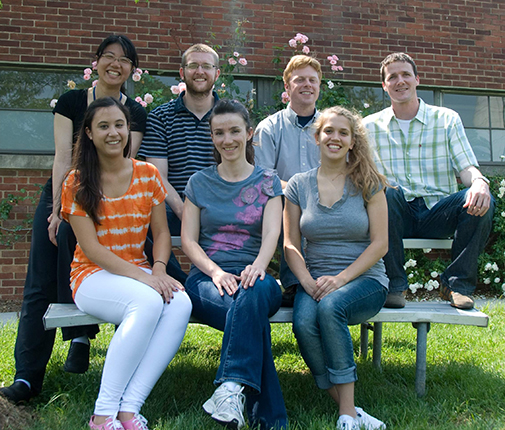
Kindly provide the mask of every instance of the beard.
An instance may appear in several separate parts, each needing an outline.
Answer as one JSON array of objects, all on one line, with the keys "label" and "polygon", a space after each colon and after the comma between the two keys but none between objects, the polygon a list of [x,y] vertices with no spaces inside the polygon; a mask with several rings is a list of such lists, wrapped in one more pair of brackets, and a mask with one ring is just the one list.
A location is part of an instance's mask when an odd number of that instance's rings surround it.
[{"label": "beard", "polygon": [[215,81],[207,80],[205,87],[200,86],[194,82],[194,78],[187,79],[186,74],[184,74],[184,81],[186,84],[186,92],[193,97],[204,98],[208,97],[213,90]]}]

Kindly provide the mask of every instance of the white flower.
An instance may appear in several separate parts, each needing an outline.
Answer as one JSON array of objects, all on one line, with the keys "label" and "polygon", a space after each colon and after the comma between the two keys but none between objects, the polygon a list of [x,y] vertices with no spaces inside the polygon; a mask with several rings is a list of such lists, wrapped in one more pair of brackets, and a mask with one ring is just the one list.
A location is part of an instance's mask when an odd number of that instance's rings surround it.
[{"label": "white flower", "polygon": [[484,284],[489,285],[491,283],[491,279],[490,278],[486,278],[483,280]]},{"label": "white flower", "polygon": [[50,107],[53,108],[56,106],[58,99],[52,99],[50,102]]},{"label": "white flower", "polygon": [[505,218],[505,211],[502,211],[501,214],[501,216]]},{"label": "white flower", "polygon": [[369,108],[371,106],[369,104],[365,102],[363,105],[365,109]]},{"label": "white flower", "polygon": [[484,268],[485,271],[487,271],[491,270],[492,266],[492,264],[488,262],[488,264],[487,262]]},{"label": "white flower", "polygon": [[410,267],[415,267],[417,264],[416,260],[410,259],[405,263],[404,268],[406,269]]},{"label": "white flower", "polygon": [[329,89],[333,89],[334,87],[334,83],[332,81],[328,81],[327,84],[327,85]]},{"label": "white flower", "polygon": [[494,280],[495,281],[493,282],[497,284],[501,282],[501,279],[498,277],[497,276]]},{"label": "white flower", "polygon": [[412,274],[411,272],[408,276],[409,279],[412,279],[414,276],[413,272]]},{"label": "white flower", "polygon": [[495,261],[492,265],[492,270],[494,271],[498,271],[499,269],[499,268],[496,262]]},{"label": "white flower", "polygon": [[505,294],[505,283],[503,284],[502,285],[502,290]]},{"label": "white flower", "polygon": [[141,77],[141,75],[137,72],[132,75],[132,79],[135,83],[136,82],[140,81]]},{"label": "white flower", "polygon": [[418,284],[413,284],[409,285],[409,288],[413,295],[414,294],[415,294],[417,290],[417,289],[416,285]]},{"label": "white flower", "polygon": [[430,248],[426,248],[428,249],[423,249],[423,252],[426,253],[430,253],[432,249]]},{"label": "white flower", "polygon": [[503,179],[500,183],[501,188],[502,187],[505,187],[505,179]]},{"label": "white flower", "polygon": [[437,278],[438,276],[438,272],[436,271],[432,271],[430,275],[431,275],[432,278]]},{"label": "white flower", "polygon": [[425,287],[427,291],[432,291],[433,289],[433,285],[429,283],[426,283],[424,287]]}]

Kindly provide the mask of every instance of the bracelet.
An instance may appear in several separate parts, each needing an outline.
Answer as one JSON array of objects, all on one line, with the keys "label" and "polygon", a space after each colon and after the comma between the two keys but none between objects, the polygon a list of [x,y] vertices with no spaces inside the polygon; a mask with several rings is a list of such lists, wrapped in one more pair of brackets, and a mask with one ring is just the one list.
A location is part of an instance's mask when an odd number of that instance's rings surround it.
[{"label": "bracelet", "polygon": [[160,260],[155,260],[153,264],[153,267],[155,263],[161,263],[166,266],[164,267],[168,266],[166,265],[168,264]]},{"label": "bracelet", "polygon": [[477,180],[481,179],[482,180],[487,184],[489,185],[490,184],[490,180],[484,176],[479,176],[475,177],[472,181],[472,184]]}]

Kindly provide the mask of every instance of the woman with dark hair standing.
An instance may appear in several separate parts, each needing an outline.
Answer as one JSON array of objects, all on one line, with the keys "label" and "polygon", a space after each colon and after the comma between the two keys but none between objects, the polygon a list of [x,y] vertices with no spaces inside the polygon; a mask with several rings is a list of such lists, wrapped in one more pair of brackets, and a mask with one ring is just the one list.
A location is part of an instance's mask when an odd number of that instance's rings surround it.
[{"label": "woman with dark hair standing", "polygon": [[247,110],[238,101],[220,100],[215,106],[209,120],[217,165],[206,168],[191,177],[186,188],[181,237],[183,250],[194,264],[185,285],[194,307],[193,315],[199,320],[224,332],[220,364],[214,383],[219,386],[202,408],[215,420],[225,426],[238,429],[245,425],[243,410],[246,402],[250,428],[272,429],[287,428],[286,410],[272,355],[269,318],[279,309],[281,302],[281,290],[275,279],[265,272],[274,252],[280,232],[282,207],[280,179],[273,172],[254,165],[253,132]]},{"label": "woman with dark hair standing", "polygon": [[[94,102],[88,107],[76,146],[73,167],[62,186],[62,216],[69,221],[77,239],[70,280],[76,304],[82,311],[118,326],[108,349],[95,411],[89,423],[91,429],[106,429],[147,430],[147,421],[138,413],[153,387],[176,353],[183,338],[191,313],[191,302],[178,281],[166,274],[166,264],[171,252],[171,240],[166,218],[164,200],[167,194],[158,171],[152,164],[128,158],[130,146],[128,110],[115,98],[105,97]],[[152,230],[154,263],[151,270],[144,251],[147,232],[150,224]]]},{"label": "woman with dark hair standing", "polygon": [[[132,144],[135,151],[140,145],[145,127],[146,113],[142,106],[121,92],[123,85],[139,63],[134,45],[126,36],[111,35],[102,42],[96,52],[96,66],[99,77],[97,85],[86,90],[73,90],[61,95],[54,110],[54,129],[55,153],[52,176],[45,185],[34,217],[30,255],[24,290],[24,296],[15,349],[16,371],[14,383],[8,387],[0,388],[0,394],[17,404],[26,401],[40,393],[47,364],[51,355],[56,330],[44,331],[42,316],[51,302],[73,303],[69,285],[70,267],[76,243],[75,238],[68,223],[62,222],[59,214],[61,187],[64,176],[70,167],[73,147],[87,107],[96,99],[107,96],[114,97],[129,109],[132,117]],[[84,373],[89,367],[89,340],[99,331],[97,326],[62,328],[63,340],[72,340],[64,370],[75,373]]]}]

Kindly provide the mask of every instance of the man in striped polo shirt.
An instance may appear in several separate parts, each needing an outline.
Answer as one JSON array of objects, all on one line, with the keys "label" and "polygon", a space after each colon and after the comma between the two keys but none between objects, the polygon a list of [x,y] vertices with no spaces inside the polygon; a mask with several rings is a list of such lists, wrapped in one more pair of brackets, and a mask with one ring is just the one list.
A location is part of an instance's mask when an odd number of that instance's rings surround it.
[{"label": "man in striped polo shirt", "polygon": [[[376,161],[379,169],[396,188],[388,188],[386,192],[388,204],[389,228],[389,251],[384,258],[387,274],[390,280],[386,307],[400,308],[405,306],[404,292],[409,288],[404,268],[404,253],[402,237],[443,238],[454,236],[452,251],[452,262],[441,275],[441,295],[455,307],[469,310],[474,304],[472,297],[477,281],[477,260],[484,247],[490,232],[494,208],[494,203],[489,190],[489,181],[477,168],[478,164],[458,114],[450,109],[425,104],[417,95],[419,80],[416,66],[412,58],[404,53],[394,53],[387,56],[381,63],[382,86],[391,99],[391,107],[365,118],[364,122],[368,130],[372,147],[376,150]],[[466,189],[458,192],[457,172]]]},{"label": "man in striped polo shirt", "polygon": [[[168,224],[172,235],[180,235],[183,206],[183,193],[189,177],[196,172],[214,163],[213,146],[208,119],[218,97],[212,89],[220,73],[218,55],[215,50],[204,44],[196,44],[187,49],[183,54],[179,75],[186,85],[186,90],[181,93],[178,98],[160,106],[148,114],[146,131],[138,154],[157,167],[163,179],[168,195],[166,199]],[[168,271],[179,280],[186,277],[174,257],[170,258]]]}]

